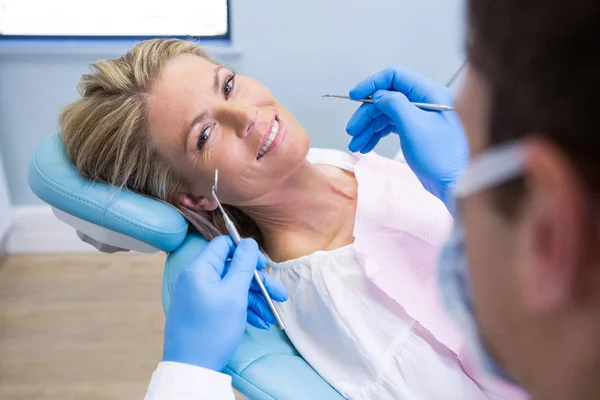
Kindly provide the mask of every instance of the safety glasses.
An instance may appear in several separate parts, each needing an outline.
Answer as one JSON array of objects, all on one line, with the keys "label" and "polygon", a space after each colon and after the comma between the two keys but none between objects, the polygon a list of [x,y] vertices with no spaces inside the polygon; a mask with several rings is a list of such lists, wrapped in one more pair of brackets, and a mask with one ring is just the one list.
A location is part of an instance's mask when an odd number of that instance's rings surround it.
[{"label": "safety glasses", "polygon": [[523,142],[513,142],[490,148],[483,152],[471,160],[468,167],[459,180],[452,189],[455,199],[461,199],[486,189],[503,184],[521,175],[525,166],[525,147]]}]

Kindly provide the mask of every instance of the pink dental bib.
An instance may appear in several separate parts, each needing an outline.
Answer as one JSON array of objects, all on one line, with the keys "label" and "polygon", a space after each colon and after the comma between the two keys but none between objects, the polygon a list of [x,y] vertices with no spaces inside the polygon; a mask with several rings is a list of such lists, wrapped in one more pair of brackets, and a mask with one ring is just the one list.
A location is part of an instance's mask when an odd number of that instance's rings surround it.
[{"label": "pink dental bib", "polygon": [[461,353],[464,339],[445,310],[439,294],[436,265],[439,250],[449,234],[453,219],[442,202],[424,189],[408,165],[371,154],[361,156],[355,167],[355,175],[358,182],[358,201],[354,232],[355,239],[354,248],[358,259],[364,269],[366,276],[391,298],[403,307],[408,314],[457,355]]}]

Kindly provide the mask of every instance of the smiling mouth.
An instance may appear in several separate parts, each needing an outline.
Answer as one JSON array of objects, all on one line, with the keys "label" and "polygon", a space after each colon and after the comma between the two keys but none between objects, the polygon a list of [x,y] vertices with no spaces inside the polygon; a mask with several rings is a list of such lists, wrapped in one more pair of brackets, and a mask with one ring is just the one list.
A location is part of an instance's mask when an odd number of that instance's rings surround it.
[{"label": "smiling mouth", "polygon": [[259,151],[257,156],[257,160],[264,156],[267,152],[275,140],[279,132],[280,124],[276,116],[272,125],[271,130],[267,136],[266,134],[266,139],[263,144]]}]

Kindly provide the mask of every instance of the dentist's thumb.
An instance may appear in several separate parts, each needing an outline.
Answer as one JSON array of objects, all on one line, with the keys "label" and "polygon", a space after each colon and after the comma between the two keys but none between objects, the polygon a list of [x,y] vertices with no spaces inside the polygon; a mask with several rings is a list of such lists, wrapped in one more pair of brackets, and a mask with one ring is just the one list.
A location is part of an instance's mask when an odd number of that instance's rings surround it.
[{"label": "dentist's thumb", "polygon": [[260,252],[257,242],[255,240],[248,238],[244,238],[238,245],[234,252],[230,266],[224,278],[228,285],[231,284],[235,286],[240,290],[248,291],[258,264]]},{"label": "dentist's thumb", "polygon": [[400,135],[406,129],[403,129],[404,125],[407,121],[412,121],[419,118],[418,112],[423,112],[412,104],[405,95],[397,91],[379,90],[372,95],[373,102],[379,111],[387,115],[393,122],[397,129],[397,133]]}]

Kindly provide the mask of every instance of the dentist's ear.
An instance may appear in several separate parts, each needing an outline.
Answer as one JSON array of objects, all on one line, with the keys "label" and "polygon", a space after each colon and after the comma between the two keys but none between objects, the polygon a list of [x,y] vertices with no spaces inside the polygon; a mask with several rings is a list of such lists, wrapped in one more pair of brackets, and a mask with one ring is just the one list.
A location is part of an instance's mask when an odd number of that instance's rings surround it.
[{"label": "dentist's ear", "polygon": [[592,212],[591,202],[584,184],[571,160],[552,143],[543,139],[531,140],[528,159],[529,171],[529,191],[531,195],[528,216],[528,235],[522,239],[530,251],[522,277],[522,294],[526,304],[531,310],[542,311],[564,307],[567,303],[580,296],[580,289],[589,278],[589,265],[596,265],[592,259],[596,245],[590,240],[594,218]]},{"label": "dentist's ear", "polygon": [[191,210],[196,211],[213,211],[217,208],[217,204],[214,199],[203,196],[196,195],[189,193],[187,193],[181,196],[180,201],[183,206]]}]

